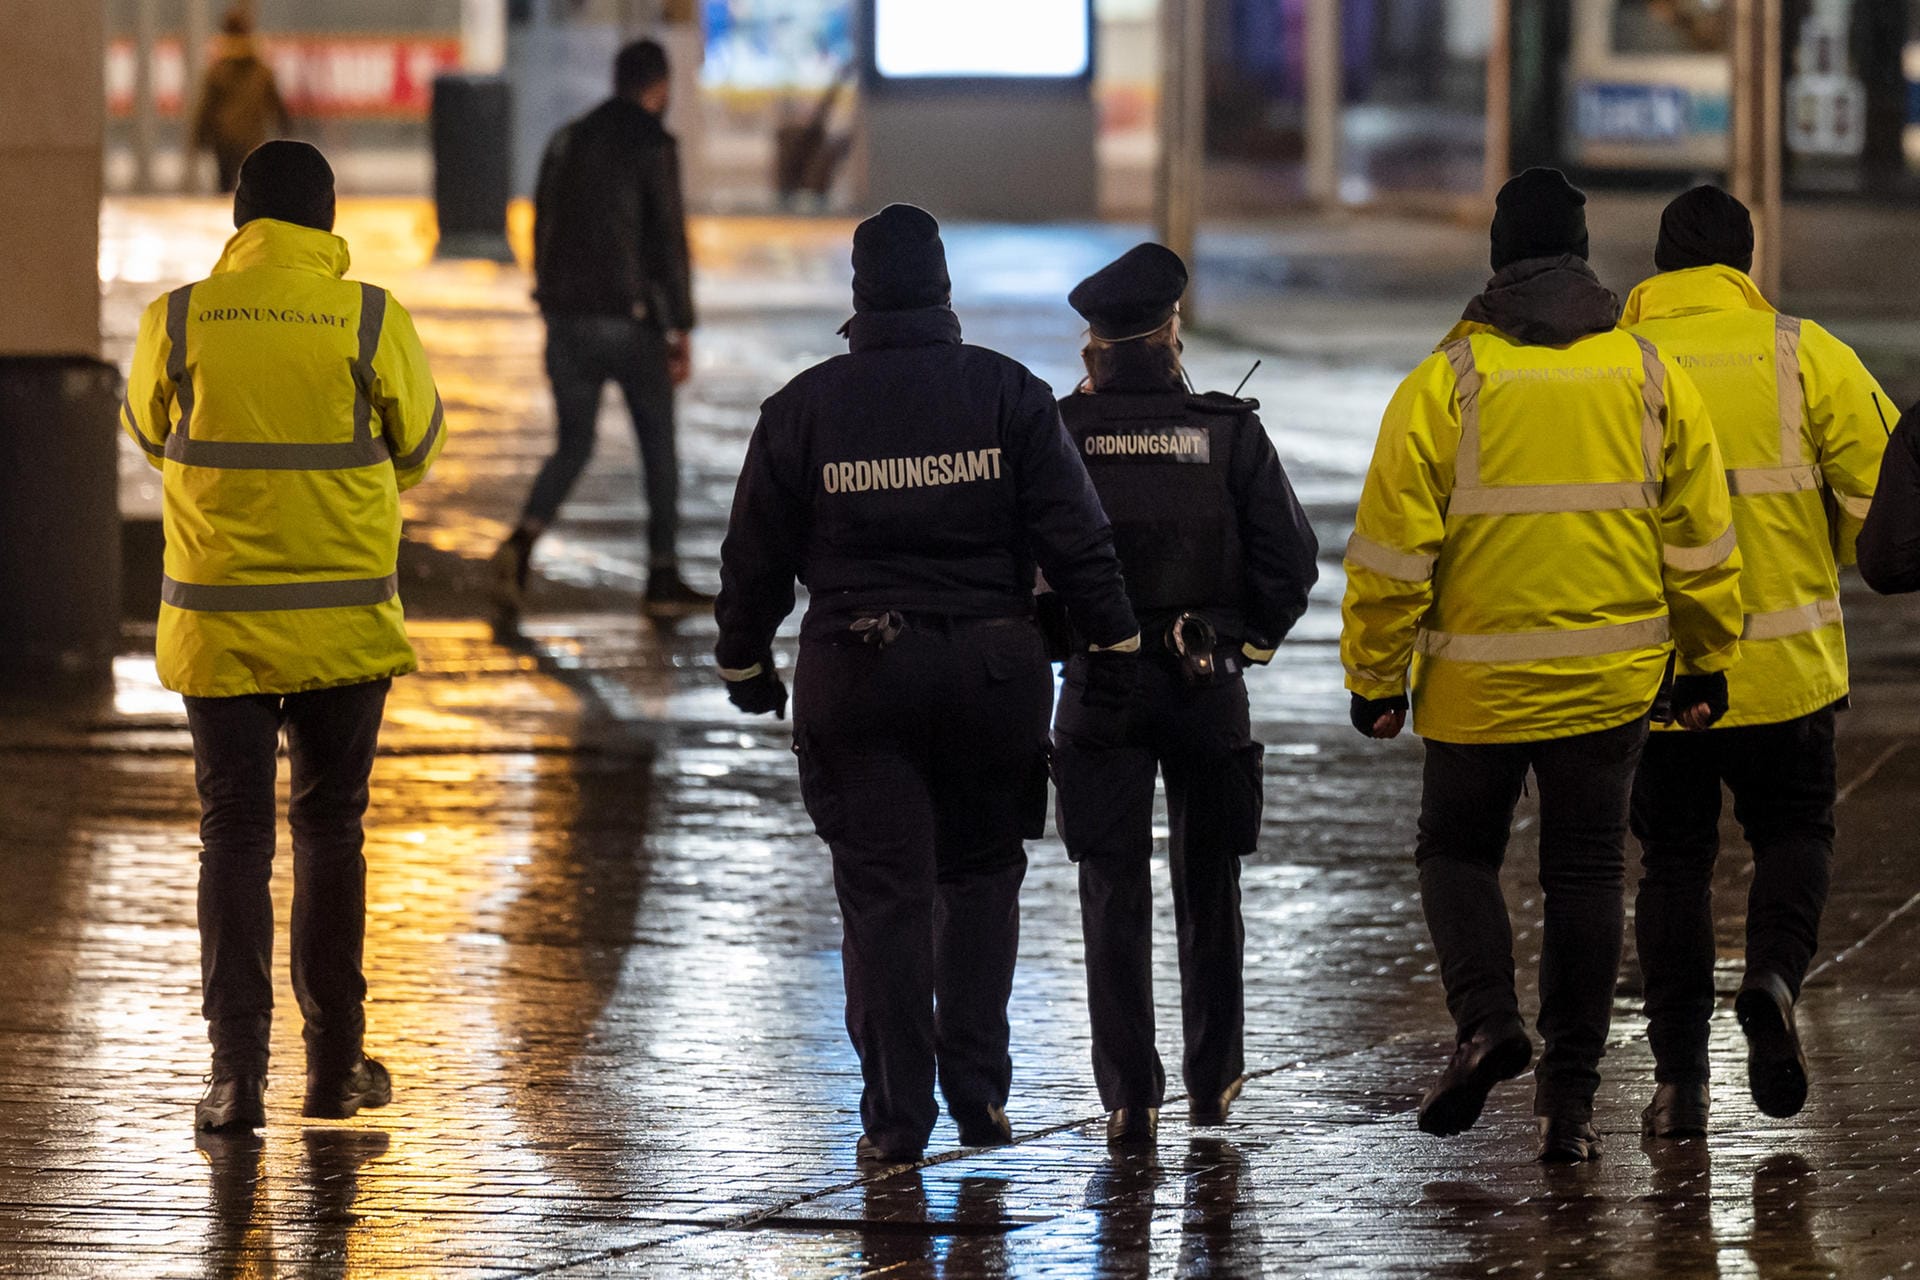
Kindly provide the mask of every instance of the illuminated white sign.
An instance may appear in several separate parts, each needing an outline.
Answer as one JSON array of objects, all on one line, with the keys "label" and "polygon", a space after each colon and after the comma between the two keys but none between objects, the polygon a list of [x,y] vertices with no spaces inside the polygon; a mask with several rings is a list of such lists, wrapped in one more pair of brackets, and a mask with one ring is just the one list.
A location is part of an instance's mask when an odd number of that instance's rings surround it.
[{"label": "illuminated white sign", "polygon": [[877,71],[887,78],[973,77],[1010,78],[1069,78],[1085,74],[1090,66],[1091,41],[1086,0],[875,0],[874,54]]}]

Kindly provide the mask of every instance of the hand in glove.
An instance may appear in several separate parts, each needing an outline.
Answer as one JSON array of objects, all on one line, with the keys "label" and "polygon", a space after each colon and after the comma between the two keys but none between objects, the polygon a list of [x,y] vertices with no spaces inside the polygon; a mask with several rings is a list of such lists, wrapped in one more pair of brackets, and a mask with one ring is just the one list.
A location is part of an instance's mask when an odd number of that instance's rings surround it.
[{"label": "hand in glove", "polygon": [[1351,695],[1350,719],[1357,731],[1366,738],[1390,739],[1398,736],[1404,727],[1409,706],[1409,699],[1405,694],[1381,699],[1367,699],[1356,693]]},{"label": "hand in glove", "polygon": [[739,709],[749,714],[773,713],[778,718],[785,719],[788,693],[769,656],[756,664],[757,670],[751,676],[726,680],[728,699]]},{"label": "hand in glove", "polygon": [[1708,674],[1683,674],[1676,677],[1673,684],[1671,702],[1675,722],[1687,729],[1697,731],[1709,728],[1726,714],[1729,708],[1729,697],[1727,680],[1724,671]]}]

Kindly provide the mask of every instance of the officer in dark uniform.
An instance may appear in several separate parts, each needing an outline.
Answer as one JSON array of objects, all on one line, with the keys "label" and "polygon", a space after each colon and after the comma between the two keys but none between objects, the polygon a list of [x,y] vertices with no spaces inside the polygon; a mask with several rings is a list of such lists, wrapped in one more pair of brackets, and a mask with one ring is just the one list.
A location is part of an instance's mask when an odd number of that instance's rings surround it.
[{"label": "officer in dark uniform", "polygon": [[795,578],[810,590],[796,677],[796,742],[803,799],[831,854],[843,920],[846,1023],[864,1072],[862,1159],[918,1159],[936,1119],[935,1073],[964,1145],[993,1145],[1012,1138],[1004,1109],[1012,1077],[1006,1009],[1017,951],[1018,891],[1027,865],[1022,839],[1043,834],[1050,675],[1032,604],[1035,563],[1055,585],[1081,631],[1105,651],[1088,663],[1084,697],[1114,705],[1127,701],[1138,678],[1138,637],[1106,518],[1045,384],[1008,357],[962,343],[937,222],[921,208],[894,204],[861,224],[853,239],[855,313],[844,331],[852,349],[801,374],[765,403],[744,464],[722,553],[716,656],[733,702],[748,713],[785,712],[786,694],[771,657],[772,636],[795,602]]},{"label": "officer in dark uniform", "polygon": [[1143,655],[1138,700],[1120,715],[1078,697],[1088,677],[1088,658],[1070,657],[1053,739],[1059,832],[1078,865],[1096,1073],[1114,1144],[1153,1139],[1165,1078],[1154,1040],[1149,862],[1156,769],[1164,776],[1171,830],[1170,856],[1181,969],[1185,1080],[1193,1124],[1222,1124],[1241,1086],[1243,1014],[1239,858],[1256,848],[1262,805],[1262,747],[1251,739],[1244,665],[1265,662],[1305,610],[1316,575],[1317,542],[1252,402],[1221,393],[1189,394],[1182,371],[1177,308],[1188,274],[1177,254],[1144,243],[1076,286],[1068,301],[1089,322],[1085,383],[1061,402],[1062,415],[1112,522],[1131,602],[1142,627]]}]

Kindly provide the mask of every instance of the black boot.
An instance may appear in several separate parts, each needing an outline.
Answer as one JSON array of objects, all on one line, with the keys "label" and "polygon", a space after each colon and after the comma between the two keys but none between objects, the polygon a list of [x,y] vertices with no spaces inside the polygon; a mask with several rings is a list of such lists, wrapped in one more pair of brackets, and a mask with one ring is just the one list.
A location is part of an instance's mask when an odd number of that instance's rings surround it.
[{"label": "black boot", "polygon": [[1458,1044],[1450,1063],[1420,1102],[1418,1120],[1420,1130],[1439,1136],[1455,1136],[1475,1124],[1493,1085],[1524,1073],[1532,1059],[1532,1044],[1518,1022],[1482,1028]]},{"label": "black boot", "polygon": [[1642,1113],[1642,1136],[1653,1139],[1704,1138],[1707,1134],[1710,1094],[1707,1082],[1659,1083],[1652,1100]]},{"label": "black boot", "polygon": [[1198,1126],[1220,1126],[1226,1124],[1231,1107],[1242,1091],[1246,1079],[1242,1076],[1236,1079],[1225,1089],[1213,1097],[1193,1096],[1189,1102],[1189,1123]]},{"label": "black boot", "polygon": [[531,550],[537,536],[535,531],[523,526],[516,529],[498,548],[489,562],[489,594],[494,625],[510,630],[517,625],[523,608],[525,591],[529,576]]},{"label": "black boot", "polygon": [[377,1060],[363,1056],[345,1072],[309,1069],[302,1116],[323,1119],[344,1119],[352,1117],[362,1109],[386,1106],[391,1100],[391,1080],[387,1069]]},{"label": "black boot", "polygon": [[863,1134],[856,1144],[856,1158],[861,1164],[871,1166],[909,1164],[918,1162],[922,1158],[923,1149],[895,1145]]},{"label": "black boot", "polygon": [[249,1133],[264,1126],[264,1075],[216,1075],[211,1081],[204,1097],[195,1106],[195,1129],[200,1132],[227,1134]]},{"label": "black boot", "polygon": [[1536,1158],[1540,1163],[1555,1164],[1582,1163],[1598,1159],[1602,1152],[1602,1140],[1590,1122],[1572,1120],[1559,1117],[1539,1117]]},{"label": "black boot", "polygon": [[1759,1109],[1768,1116],[1782,1119],[1797,1114],[1804,1105],[1808,1090],[1807,1062],[1795,1026],[1792,995],[1785,981],[1772,973],[1748,973],[1736,998],[1735,1013],[1749,1046],[1748,1073],[1752,1095]]},{"label": "black boot", "polygon": [[1157,1141],[1158,1109],[1150,1107],[1124,1107],[1110,1113],[1107,1125],[1107,1142],[1110,1147],[1150,1145]]}]

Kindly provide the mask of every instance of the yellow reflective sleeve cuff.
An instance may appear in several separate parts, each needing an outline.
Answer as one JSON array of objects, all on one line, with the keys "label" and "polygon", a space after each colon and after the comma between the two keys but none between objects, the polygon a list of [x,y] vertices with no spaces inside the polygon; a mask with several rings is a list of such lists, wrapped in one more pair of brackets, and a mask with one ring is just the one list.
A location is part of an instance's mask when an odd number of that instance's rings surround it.
[{"label": "yellow reflective sleeve cuff", "polygon": [[1438,557],[1431,555],[1417,555],[1401,552],[1365,537],[1356,532],[1350,538],[1345,550],[1345,558],[1348,562],[1399,581],[1418,582],[1431,580]]},{"label": "yellow reflective sleeve cuff", "polygon": [[1137,632],[1131,636],[1112,645],[1104,646],[1095,645],[1090,647],[1090,652],[1131,653],[1137,653],[1141,647],[1141,637]]},{"label": "yellow reflective sleeve cuff", "polygon": [[1834,496],[1840,507],[1847,515],[1863,520],[1867,517],[1872,501],[1871,496],[1863,497],[1841,494],[1836,492]]},{"label": "yellow reflective sleeve cuff", "polygon": [[723,680],[730,683],[736,683],[755,678],[763,673],[765,669],[765,663],[756,663],[747,668],[738,669],[719,667],[718,672]]},{"label": "yellow reflective sleeve cuff", "polygon": [[1370,699],[1386,698],[1404,695],[1408,691],[1404,674],[1391,675],[1368,668],[1349,668],[1346,686],[1349,691]]},{"label": "yellow reflective sleeve cuff", "polygon": [[1243,643],[1242,650],[1243,656],[1252,662],[1263,665],[1271,661],[1278,650],[1271,648],[1260,648],[1251,642]]},{"label": "yellow reflective sleeve cuff", "polygon": [[1725,562],[1736,549],[1736,536],[1734,527],[1730,524],[1723,534],[1702,547],[1679,547],[1669,544],[1663,545],[1663,561],[1667,567],[1683,572],[1697,572],[1713,568]]}]

